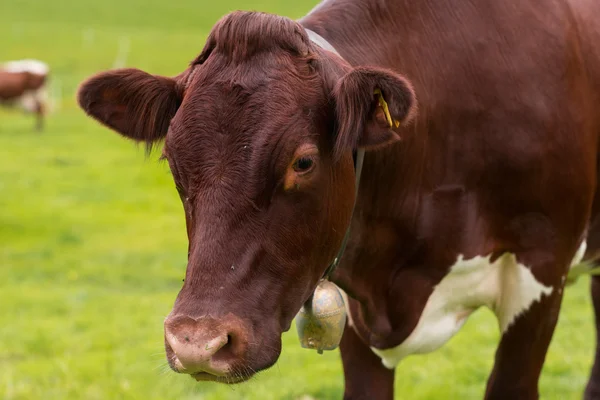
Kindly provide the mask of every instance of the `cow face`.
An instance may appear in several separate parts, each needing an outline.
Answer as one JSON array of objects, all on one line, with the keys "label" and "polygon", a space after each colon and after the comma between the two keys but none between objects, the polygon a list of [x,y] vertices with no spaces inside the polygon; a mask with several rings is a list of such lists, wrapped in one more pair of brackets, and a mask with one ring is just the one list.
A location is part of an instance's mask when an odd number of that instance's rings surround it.
[{"label": "cow face", "polygon": [[[406,119],[413,107],[413,93],[405,80],[390,72],[366,68],[352,69],[341,60],[313,45],[300,25],[288,19],[260,13],[230,13],[213,28],[202,54],[181,74],[174,78],[153,76],[139,70],[127,69],[102,73],[87,80],[80,89],[78,99],[82,108],[95,119],[129,138],[150,143],[165,138],[164,157],[168,160],[185,212],[190,249],[185,282],[165,323],[165,348],[172,369],[191,375],[197,379],[231,383],[241,381],[274,364],[281,350],[281,334],[288,329],[295,314],[310,295],[338,251],[350,221],[354,200],[353,149],[382,146],[400,139],[394,124],[389,125],[389,115],[399,122]],[[386,113],[378,104],[377,89],[384,95],[390,112]]]}]

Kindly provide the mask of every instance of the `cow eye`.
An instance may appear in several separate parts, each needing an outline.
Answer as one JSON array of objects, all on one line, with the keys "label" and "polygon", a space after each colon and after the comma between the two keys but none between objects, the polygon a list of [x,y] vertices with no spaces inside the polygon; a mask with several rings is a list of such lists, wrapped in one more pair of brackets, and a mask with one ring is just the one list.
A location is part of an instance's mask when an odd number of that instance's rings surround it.
[{"label": "cow eye", "polygon": [[305,156],[298,159],[297,159],[293,166],[293,168],[296,172],[300,173],[304,173],[308,172],[313,168],[314,164],[314,160],[310,157]]}]

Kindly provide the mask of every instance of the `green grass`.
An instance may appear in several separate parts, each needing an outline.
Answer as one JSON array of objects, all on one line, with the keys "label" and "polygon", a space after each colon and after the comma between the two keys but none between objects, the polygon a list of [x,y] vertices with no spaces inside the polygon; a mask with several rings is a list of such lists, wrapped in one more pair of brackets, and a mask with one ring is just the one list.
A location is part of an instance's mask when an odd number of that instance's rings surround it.
[{"label": "green grass", "polygon": [[[9,0],[0,2],[0,46],[2,59],[37,57],[51,63],[55,87],[59,83],[63,97],[44,134],[32,132],[33,120],[16,112],[0,111],[0,399],[293,399],[306,393],[321,399],[340,399],[343,383],[338,352],[321,355],[299,348],[294,331],[284,335],[284,350],[278,364],[249,383],[233,387],[199,383],[166,370],[162,342],[162,322],[178,292],[185,269],[186,242],[183,213],[166,165],[145,158],[142,149],[88,120],[74,104],[74,91],[84,77],[112,66],[121,40],[129,40],[131,52],[126,64],[161,74],[177,74],[201,49],[209,29],[220,16],[233,9],[256,9],[299,17],[317,1],[255,0],[250,4],[241,0],[219,2],[146,0],[124,1]],[[405,399],[481,399],[498,338],[495,319],[485,310],[475,315],[456,338],[437,353],[409,358],[397,368],[397,397]],[[568,289],[559,325],[541,379],[542,399],[580,399],[591,363],[594,339],[587,278]]]}]

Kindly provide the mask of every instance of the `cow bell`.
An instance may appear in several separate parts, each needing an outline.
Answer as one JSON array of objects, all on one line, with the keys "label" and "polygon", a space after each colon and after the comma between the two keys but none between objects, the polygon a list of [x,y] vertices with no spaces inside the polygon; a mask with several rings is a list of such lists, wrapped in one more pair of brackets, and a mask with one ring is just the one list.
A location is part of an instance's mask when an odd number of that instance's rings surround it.
[{"label": "cow bell", "polygon": [[300,343],[303,348],[316,349],[320,355],[324,350],[334,350],[339,346],[346,323],[346,310],[343,297],[336,285],[327,280],[322,280],[316,288],[313,294],[303,306],[296,316],[296,326],[299,337]]}]

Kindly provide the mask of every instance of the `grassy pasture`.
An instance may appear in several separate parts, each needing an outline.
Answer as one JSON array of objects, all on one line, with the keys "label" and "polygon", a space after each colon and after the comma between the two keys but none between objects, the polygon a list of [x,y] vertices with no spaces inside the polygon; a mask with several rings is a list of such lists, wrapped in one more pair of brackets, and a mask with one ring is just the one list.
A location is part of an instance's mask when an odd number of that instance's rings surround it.
[{"label": "grassy pasture", "polygon": [[[233,9],[256,9],[297,17],[308,11],[316,1],[263,0],[218,2],[146,0],[70,0],[8,0],[0,2],[0,60],[36,57],[47,61],[53,68],[53,91],[62,95],[43,135],[32,131],[34,121],[16,112],[0,111],[0,399],[262,399],[293,399],[307,393],[319,399],[341,399],[343,382],[338,352],[320,355],[300,348],[294,331],[286,333],[280,363],[249,383],[233,387],[199,383],[168,371],[163,355],[162,323],[180,287],[185,267],[186,241],[182,210],[166,164],[156,163],[157,154],[146,160],[142,150],[89,120],[75,106],[74,93],[79,82],[92,73],[112,67],[121,46],[130,50],[125,64],[161,74],[176,74],[199,52],[212,25],[220,16]],[[482,311],[471,318],[461,333],[441,350],[430,355],[410,357],[399,366],[397,376],[397,399],[481,399],[498,338],[496,323],[490,312]],[[542,399],[580,399],[591,363],[594,343],[591,306],[588,297],[588,279],[583,279],[567,290],[562,314],[541,380]]]}]

